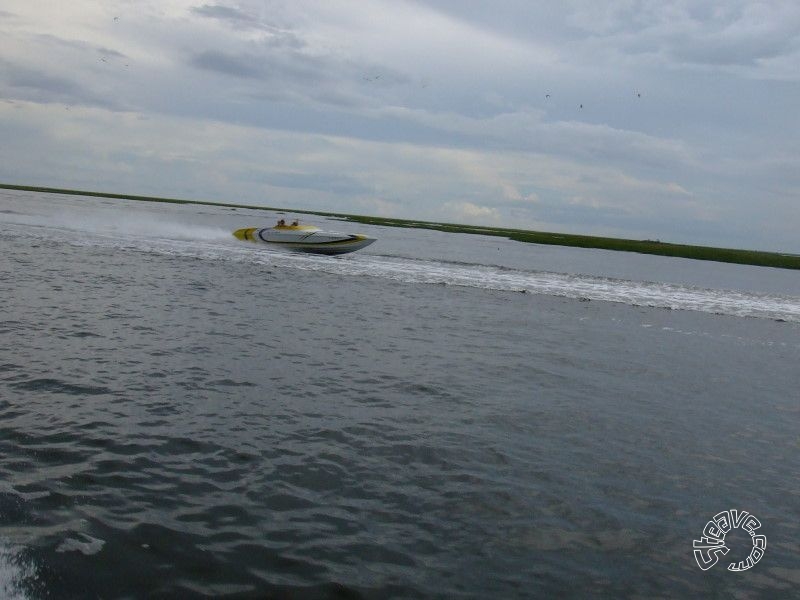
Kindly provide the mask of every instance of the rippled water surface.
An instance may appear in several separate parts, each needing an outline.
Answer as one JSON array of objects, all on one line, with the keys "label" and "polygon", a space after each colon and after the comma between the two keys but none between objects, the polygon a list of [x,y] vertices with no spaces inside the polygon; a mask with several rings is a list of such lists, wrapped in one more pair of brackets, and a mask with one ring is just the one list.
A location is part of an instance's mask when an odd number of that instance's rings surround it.
[{"label": "rippled water surface", "polygon": [[[362,252],[336,258],[283,253],[233,239],[232,229],[273,222],[274,212],[135,202],[0,191],[0,598],[265,597],[290,598],[787,597],[800,586],[800,468],[800,274],[791,271],[517,243],[498,238],[363,226],[315,218],[323,228],[372,234],[380,240]],[[692,543],[715,514],[732,507],[758,516],[769,545],[761,562],[742,574],[725,571],[729,559],[747,557],[747,540],[731,540],[731,555],[705,573],[693,562]]]}]

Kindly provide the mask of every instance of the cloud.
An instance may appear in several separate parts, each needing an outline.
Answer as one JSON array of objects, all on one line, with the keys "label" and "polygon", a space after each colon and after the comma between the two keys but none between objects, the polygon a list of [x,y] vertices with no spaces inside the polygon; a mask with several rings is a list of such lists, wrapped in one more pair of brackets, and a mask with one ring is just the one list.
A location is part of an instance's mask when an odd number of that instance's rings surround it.
[{"label": "cloud", "polygon": [[255,22],[254,17],[239,9],[221,5],[210,5],[206,4],[202,6],[190,8],[192,13],[203,16],[232,22],[236,24],[251,24]]},{"label": "cloud", "polygon": [[362,214],[372,215],[382,217],[392,217],[402,213],[402,207],[395,202],[385,200],[380,198],[367,197],[365,198],[359,198],[355,200],[355,204],[358,208],[356,212]]},{"label": "cloud", "polygon": [[273,187],[290,188],[319,191],[337,194],[362,195],[372,191],[370,187],[363,184],[353,177],[339,174],[324,174],[316,172],[267,172],[260,175],[260,179],[265,183]]},{"label": "cloud", "polygon": [[[0,132],[4,139],[31,140],[30,152],[19,143],[0,152],[0,180],[81,188],[96,188],[98,172],[115,183],[104,189],[149,195],[164,195],[342,212],[363,212],[363,207],[377,207],[384,216],[495,224],[565,231],[624,234],[627,227],[648,234],[626,236],[684,240],[679,232],[696,230],[701,222],[719,227],[732,212],[713,192],[693,193],[675,182],[641,179],[620,170],[541,155],[433,147],[260,129],[196,120],[182,120],[75,107],[67,119],[46,107],[27,103],[16,108],[0,104],[0,123],[27,123],[26,128]],[[51,148],[35,165],[24,158],[43,148]],[[35,174],[43,168],[48,175],[45,181]],[[523,201],[535,193],[538,203]],[[10,110],[18,115],[12,122]]]},{"label": "cloud", "polygon": [[[214,20],[224,24],[235,31],[254,32],[260,32],[262,36],[255,38],[249,35],[245,39],[256,39],[261,43],[268,45],[299,49],[303,48],[306,44],[289,26],[282,26],[263,17],[255,14],[255,8],[253,11],[221,5],[212,5],[206,4],[199,7],[191,7],[190,12],[197,16]],[[259,12],[263,14],[263,5]]]},{"label": "cloud", "polygon": [[0,60],[3,70],[3,77],[4,83],[12,88],[27,90],[27,94],[23,92],[23,96],[29,96],[25,99],[33,99],[40,98],[49,101],[55,98],[74,98],[84,95],[78,93],[79,87],[72,81],[63,77],[53,75],[43,72],[19,67]]},{"label": "cloud", "polygon": [[494,219],[500,224],[553,226],[590,233],[617,229],[664,239],[697,234],[704,225],[710,237],[721,232],[776,244],[773,234],[756,232],[758,223],[769,223],[787,246],[798,243],[785,224],[800,225],[795,202],[798,192],[796,126],[800,7],[791,1],[706,3],[697,0],[592,2],[581,0],[545,7],[522,0],[505,0],[495,5],[450,0],[302,0],[286,1],[142,0],[135,4],[79,0],[47,7],[24,0],[6,0],[2,9],[15,17],[0,18],[0,128],[7,143],[0,166],[0,179],[54,179],[56,183],[148,193],[250,201],[345,212],[375,210],[389,216],[441,220],[444,205],[463,218]]},{"label": "cloud", "polygon": [[264,76],[264,71],[259,65],[258,59],[252,56],[237,56],[222,52],[210,50],[193,55],[189,61],[192,66],[226,75],[257,79]]},{"label": "cloud", "polygon": [[11,99],[46,103],[79,104],[94,106],[100,106],[113,109],[120,107],[115,102],[104,95],[82,85],[78,81],[33,68],[12,64],[0,58],[0,96]]},{"label": "cloud", "polygon": [[591,162],[617,165],[635,163],[641,166],[665,170],[699,166],[701,160],[696,148],[678,139],[650,135],[641,132],[621,129],[602,124],[594,124],[577,121],[548,121],[543,111],[536,109],[494,115],[487,118],[478,118],[452,113],[435,113],[420,109],[415,110],[399,107],[387,107],[379,110],[378,115],[392,117],[452,135],[448,137],[450,144],[463,147],[529,152],[563,157],[580,158]]},{"label": "cloud", "polygon": [[638,55],[643,64],[652,63],[651,57],[655,57],[674,68],[736,68],[747,76],[771,77],[776,74],[769,68],[768,61],[798,54],[797,38],[800,33],[800,7],[795,2],[781,1],[767,3],[738,0],[716,5],[694,0],[676,0],[671,2],[653,3],[610,2],[578,4],[569,17],[570,23],[592,35],[585,43],[586,49],[614,49],[611,53],[601,51],[597,56],[605,55],[611,60],[627,52],[632,60]]},{"label": "cloud", "polygon": [[451,222],[470,224],[480,224],[497,223],[499,220],[499,214],[496,208],[485,206],[480,206],[470,202],[447,202],[442,207],[441,212],[444,218]]}]

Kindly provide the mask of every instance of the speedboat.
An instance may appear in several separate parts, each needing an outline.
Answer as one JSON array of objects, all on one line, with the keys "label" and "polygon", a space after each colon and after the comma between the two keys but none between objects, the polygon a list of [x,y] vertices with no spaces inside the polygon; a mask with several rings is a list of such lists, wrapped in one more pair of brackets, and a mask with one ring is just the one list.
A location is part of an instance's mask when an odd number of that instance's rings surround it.
[{"label": "speedboat", "polygon": [[376,239],[363,235],[326,232],[314,226],[308,225],[301,225],[297,220],[287,226],[282,218],[275,227],[259,228],[255,227],[239,229],[232,233],[236,238],[245,241],[261,242],[297,251],[330,255],[336,255],[352,252],[363,248],[373,243]]}]

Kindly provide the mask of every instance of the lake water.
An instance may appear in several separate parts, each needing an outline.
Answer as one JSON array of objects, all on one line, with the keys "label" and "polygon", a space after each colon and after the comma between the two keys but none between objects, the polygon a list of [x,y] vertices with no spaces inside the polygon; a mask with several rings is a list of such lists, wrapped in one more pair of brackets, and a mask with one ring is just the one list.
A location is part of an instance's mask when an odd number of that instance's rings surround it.
[{"label": "lake water", "polygon": [[[234,228],[272,224],[277,212],[112,200],[0,190],[0,598],[277,597],[322,598],[789,597],[800,584],[800,272],[514,242],[501,238],[371,226],[307,217],[322,228],[375,235],[379,241],[361,252],[337,258],[286,253],[232,238]],[[707,572],[696,566],[691,547],[713,515],[728,509],[748,511],[759,519],[768,544],[763,560],[745,572],[730,572],[725,566],[748,556],[750,538],[729,534],[730,553]]]}]

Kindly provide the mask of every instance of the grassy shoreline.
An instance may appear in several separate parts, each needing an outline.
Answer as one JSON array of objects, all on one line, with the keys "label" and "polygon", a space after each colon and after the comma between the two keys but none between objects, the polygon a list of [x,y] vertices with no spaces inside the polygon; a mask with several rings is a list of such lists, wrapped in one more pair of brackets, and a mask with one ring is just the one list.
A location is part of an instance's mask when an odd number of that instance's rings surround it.
[{"label": "grassy shoreline", "polygon": [[205,205],[258,210],[270,210],[317,215],[366,224],[436,230],[447,232],[499,236],[521,242],[623,251],[693,259],[790,269],[800,269],[800,255],[793,254],[668,243],[655,240],[637,240],[533,231],[507,228],[463,225],[326,212],[192,200],[154,197],[124,194],[5,184],[0,183],[0,189],[5,189],[156,202]]}]

